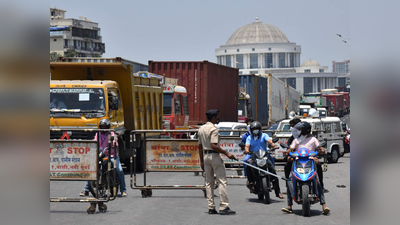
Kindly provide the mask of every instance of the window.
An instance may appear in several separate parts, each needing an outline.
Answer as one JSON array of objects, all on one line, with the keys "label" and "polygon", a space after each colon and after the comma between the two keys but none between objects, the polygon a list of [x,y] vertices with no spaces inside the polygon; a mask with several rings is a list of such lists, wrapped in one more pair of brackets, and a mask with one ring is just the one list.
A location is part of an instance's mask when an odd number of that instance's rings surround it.
[{"label": "window", "polygon": [[320,74],[321,73],[324,73],[324,69],[319,69]]},{"label": "window", "polygon": [[119,109],[120,108],[122,108],[122,103],[119,90],[117,90],[118,102]]},{"label": "window", "polygon": [[64,40],[64,47],[67,48],[68,48],[68,40]]},{"label": "window", "polygon": [[236,56],[236,66],[237,64],[236,68],[243,69],[244,69],[243,60],[243,54],[239,54],[237,55]]},{"label": "window", "polygon": [[175,115],[179,115],[183,114],[181,112],[181,107],[180,94],[175,94]]},{"label": "window", "polygon": [[227,53],[227,50],[225,50],[225,53]]},{"label": "window", "polygon": [[271,48],[268,48],[269,51],[271,51]]},{"label": "window", "polygon": [[285,68],[285,53],[279,53],[279,68]]},{"label": "window", "polygon": [[273,53],[265,53],[265,58],[264,56],[265,60],[265,68],[271,68],[273,67],[272,54]]},{"label": "window", "polygon": [[231,63],[231,55],[226,55],[226,64],[224,65],[231,67],[232,66]]},{"label": "window", "polygon": [[321,79],[319,76],[317,79],[317,92],[320,92],[321,90]]},{"label": "window", "polygon": [[53,39],[54,42],[58,41],[56,40],[58,39]]},{"label": "window", "polygon": [[258,71],[250,71],[250,74],[258,74]]},{"label": "window", "polygon": [[315,128],[314,129],[318,131],[321,130],[322,130],[321,123],[315,123]]},{"label": "window", "polygon": [[306,69],[305,68],[304,73],[311,73],[311,69]]},{"label": "window", "polygon": [[184,115],[189,115],[188,104],[187,96],[186,95],[182,95],[183,111]]},{"label": "window", "polygon": [[303,90],[304,94],[310,93],[314,91],[313,90],[312,78],[306,77],[304,77],[303,80]]},{"label": "window", "polygon": [[336,132],[342,132],[341,129],[340,122],[334,122],[333,125],[333,130]]},{"label": "window", "polygon": [[237,52],[239,52],[239,49],[237,49]]},{"label": "window", "polygon": [[172,95],[170,94],[164,94],[163,97],[163,115],[171,115],[172,111]]},{"label": "window", "polygon": [[255,48],[252,48],[252,51],[255,51]]},{"label": "window", "polygon": [[294,67],[294,53],[289,53],[290,55],[290,67]]},{"label": "window", "polygon": [[346,86],[346,78],[344,77],[339,77],[338,79],[338,83],[339,87],[343,87]]},{"label": "window", "polygon": [[257,68],[258,68],[258,54],[250,54],[250,69]]},{"label": "window", "polygon": [[331,127],[331,123],[324,123],[324,127],[326,132],[329,133],[331,133],[332,132]]},{"label": "window", "polygon": [[294,50],[296,50],[296,47],[294,47]]},{"label": "window", "polygon": [[287,85],[291,86],[292,88],[296,89],[296,78],[286,78],[286,81]]}]

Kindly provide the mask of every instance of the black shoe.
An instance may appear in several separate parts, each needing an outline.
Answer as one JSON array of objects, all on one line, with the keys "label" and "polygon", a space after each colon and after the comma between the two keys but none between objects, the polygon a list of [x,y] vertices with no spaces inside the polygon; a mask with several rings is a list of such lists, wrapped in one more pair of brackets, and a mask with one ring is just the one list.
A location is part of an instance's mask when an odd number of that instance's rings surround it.
[{"label": "black shoe", "polygon": [[218,214],[218,212],[214,209],[209,209],[208,214]]},{"label": "black shoe", "polygon": [[219,211],[220,215],[229,215],[236,214],[236,212],[229,209],[231,208],[227,207],[226,209],[222,210]]}]

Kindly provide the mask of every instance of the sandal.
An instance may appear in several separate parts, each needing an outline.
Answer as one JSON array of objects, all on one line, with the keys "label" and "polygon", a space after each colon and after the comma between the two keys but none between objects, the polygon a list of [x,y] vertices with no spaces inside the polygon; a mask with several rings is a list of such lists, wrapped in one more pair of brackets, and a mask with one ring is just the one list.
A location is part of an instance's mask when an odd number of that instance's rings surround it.
[{"label": "sandal", "polygon": [[331,210],[327,207],[326,206],[323,210],[322,214],[325,215],[327,215],[330,211]]},{"label": "sandal", "polygon": [[286,198],[281,194],[280,193],[278,197],[277,195],[278,198],[282,199]]},{"label": "sandal", "polygon": [[282,208],[282,211],[288,213],[293,213],[292,209],[290,208]]}]

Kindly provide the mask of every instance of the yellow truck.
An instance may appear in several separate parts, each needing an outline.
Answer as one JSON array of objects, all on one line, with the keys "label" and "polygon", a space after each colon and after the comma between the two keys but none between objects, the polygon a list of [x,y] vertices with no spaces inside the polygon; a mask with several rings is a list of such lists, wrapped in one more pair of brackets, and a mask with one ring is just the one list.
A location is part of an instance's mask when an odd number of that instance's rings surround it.
[{"label": "yellow truck", "polygon": [[[51,79],[50,84],[50,128],[58,129],[81,128],[97,128],[100,120],[108,118],[111,122],[111,128],[115,129],[119,137],[119,154],[122,162],[130,156],[130,139],[129,135],[132,130],[141,130],[162,129],[163,109],[163,86],[158,79],[134,76],[135,71],[146,70],[148,66],[116,57],[118,58],[59,58],[57,62],[50,62]],[[95,134],[82,131],[69,131],[68,134],[71,139],[93,139]],[[60,139],[64,132],[50,131],[50,139]],[[138,150],[138,168],[143,169],[144,155]]]}]

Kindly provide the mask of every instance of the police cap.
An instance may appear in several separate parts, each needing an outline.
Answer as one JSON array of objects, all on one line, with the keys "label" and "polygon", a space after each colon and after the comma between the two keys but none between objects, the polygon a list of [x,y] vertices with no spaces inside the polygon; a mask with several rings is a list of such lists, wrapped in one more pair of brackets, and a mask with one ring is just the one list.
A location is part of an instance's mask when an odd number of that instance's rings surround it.
[{"label": "police cap", "polygon": [[219,110],[217,109],[211,109],[205,112],[207,113],[204,113],[208,116],[206,117],[215,117],[219,114]]}]

